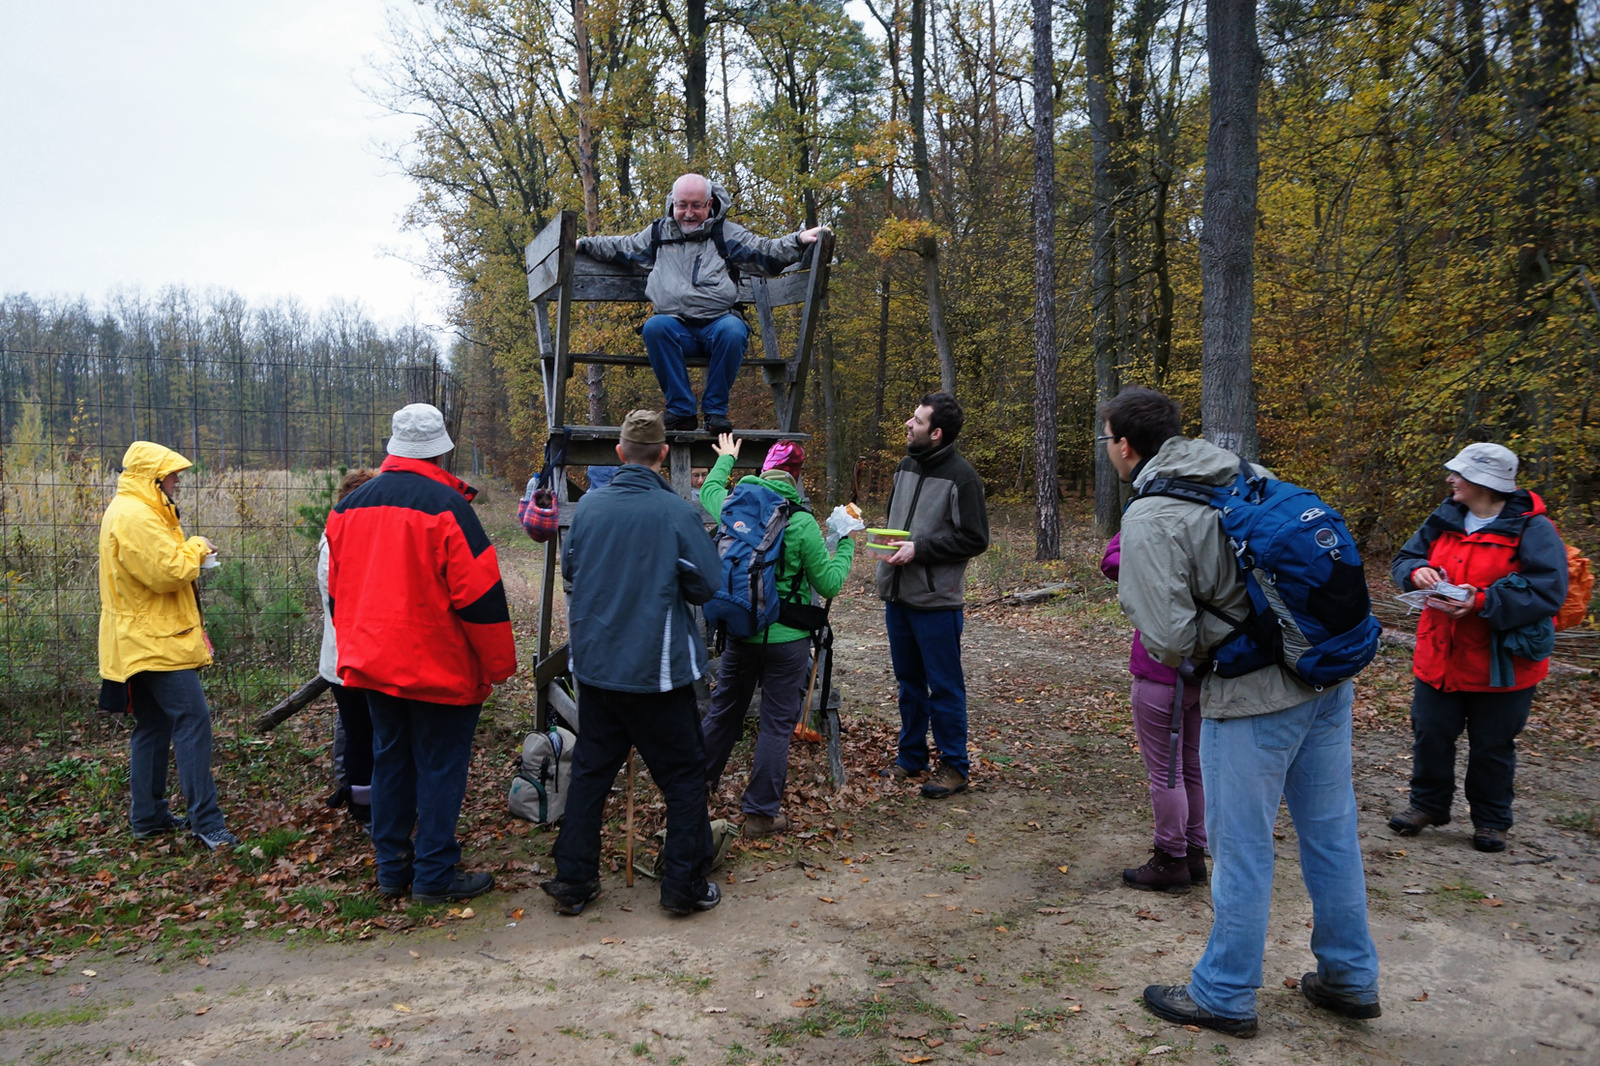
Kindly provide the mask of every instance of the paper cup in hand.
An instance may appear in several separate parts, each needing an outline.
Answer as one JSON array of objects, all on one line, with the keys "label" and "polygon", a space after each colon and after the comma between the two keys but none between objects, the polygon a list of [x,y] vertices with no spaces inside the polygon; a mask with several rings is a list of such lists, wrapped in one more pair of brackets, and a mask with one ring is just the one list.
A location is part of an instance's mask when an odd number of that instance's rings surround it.
[{"label": "paper cup in hand", "polygon": [[218,559],[217,553],[214,551],[207,554],[200,565],[200,569],[212,569],[217,567],[221,564]]}]

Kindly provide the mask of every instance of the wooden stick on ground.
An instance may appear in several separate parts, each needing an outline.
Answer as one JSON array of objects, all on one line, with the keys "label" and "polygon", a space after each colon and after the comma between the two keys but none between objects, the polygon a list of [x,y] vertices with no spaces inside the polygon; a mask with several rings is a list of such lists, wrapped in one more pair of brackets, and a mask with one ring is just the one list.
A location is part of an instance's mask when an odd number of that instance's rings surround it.
[{"label": "wooden stick on ground", "polygon": [[634,752],[630,748],[626,765],[626,832],[625,855],[625,887],[634,887],[634,864],[633,857],[634,847],[635,771]]},{"label": "wooden stick on ground", "polygon": [[270,731],[309,704],[331,687],[331,683],[319,675],[309,681],[263,715],[253,725],[253,730],[258,733],[264,733]]}]

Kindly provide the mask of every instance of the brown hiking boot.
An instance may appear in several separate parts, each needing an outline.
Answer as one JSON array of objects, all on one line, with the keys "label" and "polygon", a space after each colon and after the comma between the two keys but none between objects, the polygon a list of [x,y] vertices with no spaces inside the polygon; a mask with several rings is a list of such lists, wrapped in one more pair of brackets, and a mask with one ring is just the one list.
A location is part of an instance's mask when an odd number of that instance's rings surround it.
[{"label": "brown hiking boot", "polygon": [[921,795],[926,798],[944,798],[967,790],[968,778],[948,766],[941,766],[921,787]]},{"label": "brown hiking boot", "polygon": [[1409,805],[1405,809],[1392,817],[1388,823],[1389,828],[1398,834],[1404,836],[1418,835],[1422,829],[1430,825],[1441,826],[1449,823],[1450,819],[1448,814],[1435,814]]},{"label": "brown hiking boot", "polygon": [[1136,889],[1180,893],[1189,892],[1192,883],[1187,856],[1171,856],[1157,848],[1152,851],[1152,857],[1143,866],[1124,870],[1122,876],[1125,884]]},{"label": "brown hiking boot", "polygon": [[786,832],[790,827],[790,822],[786,815],[781,813],[775,816],[768,816],[757,814],[746,814],[740,834],[746,839],[750,839]]},{"label": "brown hiking boot", "polygon": [[1208,873],[1205,858],[1204,848],[1191,845],[1187,848],[1186,860],[1189,870],[1191,884],[1202,884],[1208,882]]},{"label": "brown hiking boot", "polygon": [[879,771],[879,776],[888,779],[897,784],[904,784],[921,777],[921,773],[912,773],[897,763],[892,763]]}]

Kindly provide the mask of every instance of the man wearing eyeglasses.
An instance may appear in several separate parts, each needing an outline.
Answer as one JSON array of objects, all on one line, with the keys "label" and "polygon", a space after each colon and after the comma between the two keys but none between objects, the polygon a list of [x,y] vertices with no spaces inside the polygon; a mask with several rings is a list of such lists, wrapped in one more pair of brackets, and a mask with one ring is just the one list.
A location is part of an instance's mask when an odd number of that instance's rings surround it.
[{"label": "man wearing eyeglasses", "polygon": [[668,431],[693,431],[698,428],[695,398],[686,367],[687,356],[705,357],[709,360],[700,407],[710,434],[732,432],[728,411],[729,395],[747,346],[750,328],[734,309],[739,295],[739,271],[772,277],[800,259],[805,245],[815,243],[826,228],[818,226],[775,239],[761,238],[725,216],[732,203],[729,193],[702,175],[691,173],[679,176],[665,204],[665,216],[632,235],[586,237],[578,240],[578,251],[602,261],[633,264],[651,271],[645,289],[655,311],[642,330],[648,359],[665,395],[665,424]]}]

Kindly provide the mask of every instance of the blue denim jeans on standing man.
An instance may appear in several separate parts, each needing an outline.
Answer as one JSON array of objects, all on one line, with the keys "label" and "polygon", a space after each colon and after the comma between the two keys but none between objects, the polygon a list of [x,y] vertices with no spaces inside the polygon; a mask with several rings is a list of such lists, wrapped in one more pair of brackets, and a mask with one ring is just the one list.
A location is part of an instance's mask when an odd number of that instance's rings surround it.
[{"label": "blue denim jeans on standing man", "polygon": [[200,833],[214,833],[225,829],[225,818],[220,810],[211,766],[213,737],[209,709],[196,669],[169,671],[143,671],[130,678],[131,708],[135,723],[130,742],[130,823],[136,832],[158,832],[173,820],[166,800],[169,748],[176,757],[180,787],[184,793],[191,830]]},{"label": "blue denim jeans on standing man", "polygon": [[455,706],[402,698],[370,690],[366,692],[372,725],[373,749],[371,834],[378,866],[378,885],[395,891],[411,884],[414,895],[442,894],[453,882],[461,853],[456,828],[465,794],[473,740],[482,705]]},{"label": "blue denim jeans on standing man", "polygon": [[707,416],[727,417],[731,389],[747,348],[749,327],[739,315],[729,312],[703,326],[692,326],[671,315],[655,314],[646,321],[642,333],[648,359],[665,395],[665,418],[669,419],[695,417],[696,404],[685,360],[686,355],[709,357],[701,408]]},{"label": "blue denim jeans on standing man", "polygon": [[920,610],[889,601],[885,605],[885,620],[893,669],[899,685],[899,705],[901,724],[896,763],[913,775],[928,770],[930,754],[926,736],[931,730],[942,764],[968,777],[966,696],[961,658],[961,638],[965,616],[960,608]]},{"label": "blue denim jeans on standing man", "polygon": [[1261,716],[1204,720],[1201,735],[1201,762],[1207,807],[1206,827],[1214,862],[1211,893],[1215,917],[1206,950],[1191,974],[1189,994],[1195,1003],[1219,1016],[1242,1019],[1256,1015],[1256,990],[1261,986],[1274,865],[1274,826],[1281,799],[1286,800],[1299,840],[1301,873],[1313,906],[1314,920],[1311,943],[1320,979],[1332,995],[1367,1004],[1378,999],[1378,959],[1368,928],[1365,881],[1357,829],[1357,809],[1352,780],[1351,737],[1352,684],[1347,681],[1299,705]]}]

